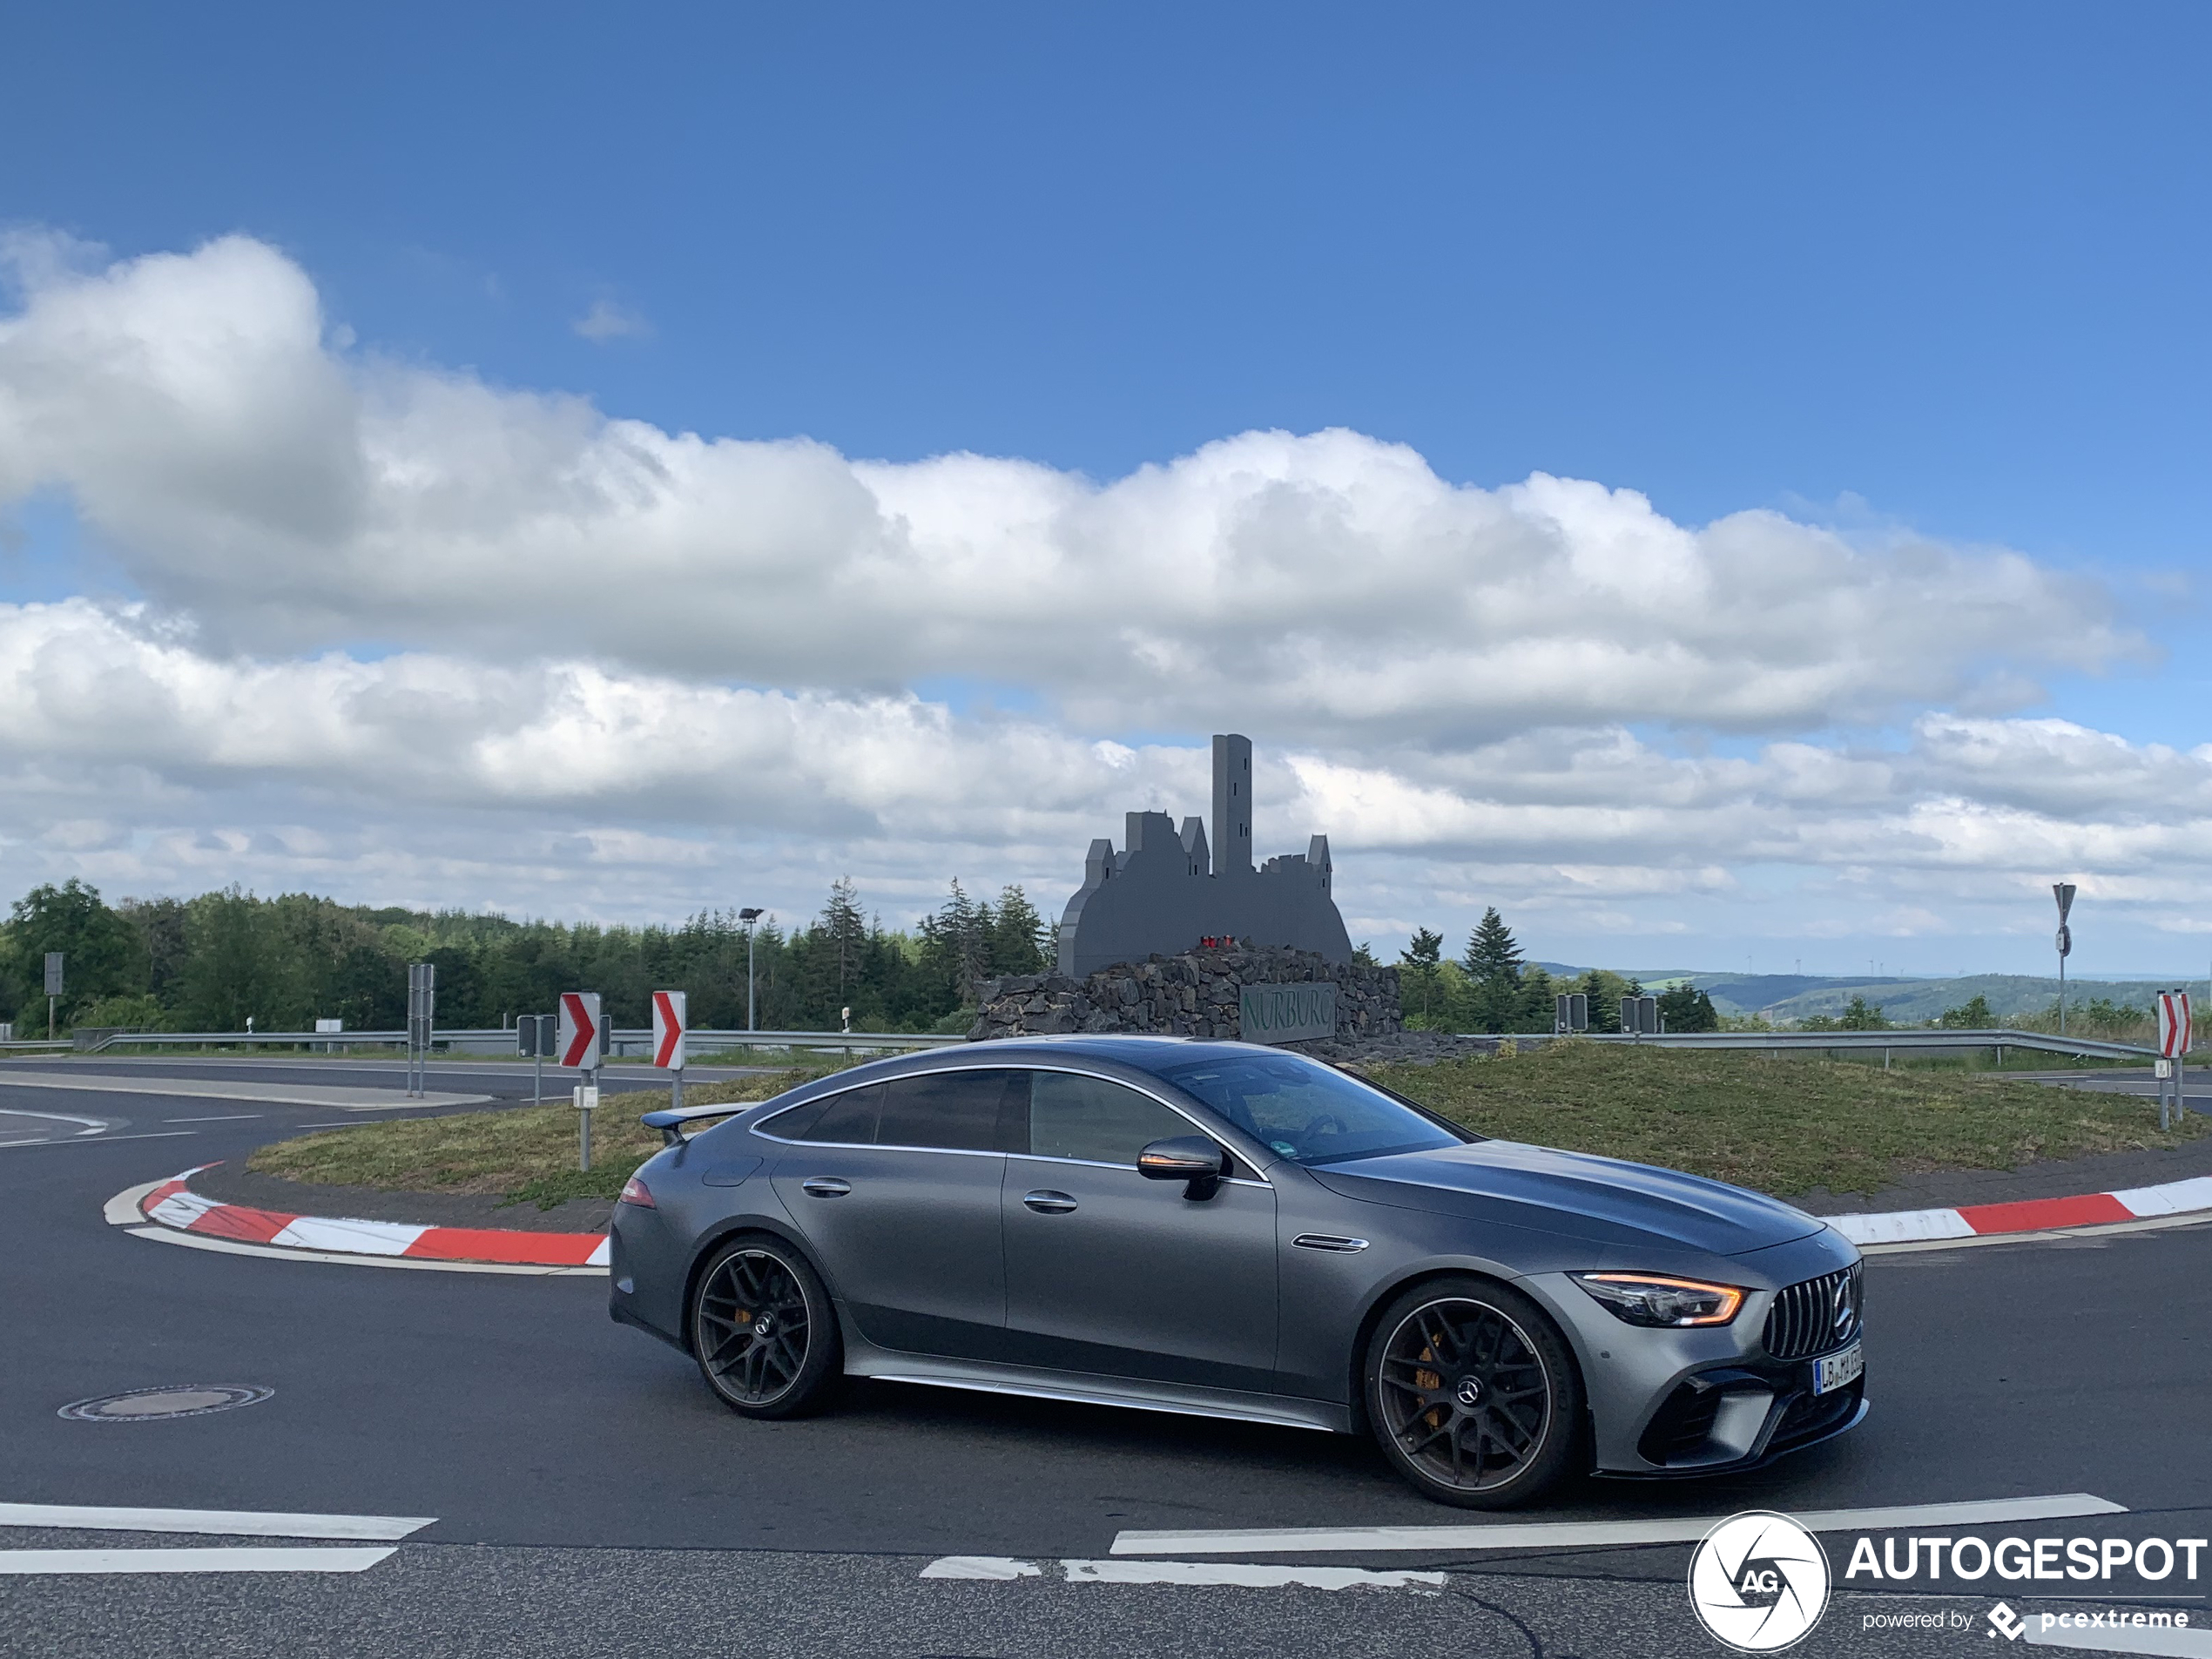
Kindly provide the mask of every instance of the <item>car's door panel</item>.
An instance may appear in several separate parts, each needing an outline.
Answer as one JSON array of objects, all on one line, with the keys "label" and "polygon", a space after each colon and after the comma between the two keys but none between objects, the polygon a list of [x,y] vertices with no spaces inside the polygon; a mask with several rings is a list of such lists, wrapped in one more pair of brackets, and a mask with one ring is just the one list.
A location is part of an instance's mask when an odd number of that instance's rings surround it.
[{"label": "car's door panel", "polygon": [[1188,1198],[1183,1183],[1150,1180],[1136,1172],[1136,1154],[1149,1141],[1193,1133],[1193,1124],[1150,1097],[1118,1083],[1041,1070],[1032,1086],[1032,1147],[1089,1157],[1010,1155],[1004,1188],[1007,1312],[1004,1357],[1011,1363],[1204,1386],[1264,1392],[1273,1386],[1278,1313],[1274,1193],[1264,1183],[1232,1179],[1204,1201]]},{"label": "car's door panel", "polygon": [[955,1357],[988,1358],[998,1352],[1003,1329],[1005,1288],[1001,1206],[1006,1158],[990,1147],[874,1144],[887,1129],[907,1140],[1000,1140],[1001,1104],[1009,1087],[1022,1088],[1017,1073],[973,1069],[937,1077],[907,1078],[853,1092],[873,1101],[840,1099],[805,1128],[809,1144],[783,1153],[771,1179],[853,1320],[867,1340],[885,1348]]}]

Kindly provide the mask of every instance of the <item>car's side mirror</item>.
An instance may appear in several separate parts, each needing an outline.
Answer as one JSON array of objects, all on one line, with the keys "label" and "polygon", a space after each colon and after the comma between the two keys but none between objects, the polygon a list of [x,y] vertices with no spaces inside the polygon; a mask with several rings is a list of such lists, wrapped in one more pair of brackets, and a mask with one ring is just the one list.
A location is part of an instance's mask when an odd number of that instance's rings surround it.
[{"label": "car's side mirror", "polygon": [[1205,1136],[1194,1135],[1158,1140],[1144,1147],[1137,1158],[1138,1173],[1150,1179],[1185,1181],[1185,1197],[1196,1200],[1210,1199],[1217,1191],[1227,1169],[1227,1155],[1222,1147]]}]

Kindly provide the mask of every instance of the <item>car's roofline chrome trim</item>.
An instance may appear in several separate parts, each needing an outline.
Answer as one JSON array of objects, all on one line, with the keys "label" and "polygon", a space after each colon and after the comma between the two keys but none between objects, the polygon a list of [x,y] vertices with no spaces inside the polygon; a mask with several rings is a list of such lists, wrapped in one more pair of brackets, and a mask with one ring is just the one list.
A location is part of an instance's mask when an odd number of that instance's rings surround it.
[{"label": "car's roofline chrome trim", "polygon": [[[1057,1072],[1089,1077],[1133,1089],[1177,1115],[1214,1140],[1223,1138],[1217,1126],[1195,1117],[1190,1110],[1150,1089],[1119,1076],[1074,1065],[1022,1063],[1010,1058],[990,1066],[948,1066],[901,1073],[891,1078],[876,1077],[857,1082],[847,1088],[828,1090],[784,1109],[793,1109],[860,1089],[913,1077],[950,1075],[978,1069],[1004,1069]],[[1065,1158],[1030,1152],[1007,1152],[977,1149],[899,1146],[889,1143],[797,1141],[770,1134],[758,1123],[747,1125],[747,1133],[782,1146],[830,1149],[948,1152],[966,1156],[1040,1158],[1113,1169],[1130,1167],[1100,1161]],[[1231,1184],[1272,1188],[1256,1159],[1242,1148],[1231,1147],[1239,1159],[1255,1170],[1252,1177],[1229,1177]]]}]

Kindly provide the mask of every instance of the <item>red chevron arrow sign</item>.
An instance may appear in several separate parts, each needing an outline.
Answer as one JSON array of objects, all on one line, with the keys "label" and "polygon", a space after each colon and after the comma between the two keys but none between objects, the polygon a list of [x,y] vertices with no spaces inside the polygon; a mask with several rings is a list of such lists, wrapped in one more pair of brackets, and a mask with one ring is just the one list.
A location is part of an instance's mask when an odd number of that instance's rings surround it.
[{"label": "red chevron arrow sign", "polygon": [[596,1069],[600,1054],[601,999],[598,993],[566,991],[560,995],[557,1044],[558,1063],[566,1068]]},{"label": "red chevron arrow sign", "polygon": [[664,1069],[681,1070],[685,1064],[686,1012],[686,995],[685,991],[655,991],[651,996],[653,1028],[653,1066]]}]

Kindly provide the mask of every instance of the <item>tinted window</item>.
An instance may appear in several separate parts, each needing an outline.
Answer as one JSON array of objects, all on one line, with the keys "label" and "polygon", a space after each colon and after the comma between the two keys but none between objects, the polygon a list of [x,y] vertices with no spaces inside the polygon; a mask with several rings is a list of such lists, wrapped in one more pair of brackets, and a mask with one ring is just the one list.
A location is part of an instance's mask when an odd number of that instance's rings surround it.
[{"label": "tinted window", "polygon": [[995,1069],[948,1072],[891,1079],[875,1137],[880,1144],[977,1150],[1016,1150],[1025,1096],[1008,1096],[1026,1083],[1026,1073]]},{"label": "tinted window", "polygon": [[1199,1133],[1190,1121],[1133,1089],[1100,1079],[1074,1074],[1041,1071],[1031,1075],[1028,1149],[1033,1155],[1086,1160],[1134,1167],[1139,1152],[1152,1141]]},{"label": "tinted window", "polygon": [[1345,1074],[1299,1056],[1285,1055],[1207,1062],[1163,1070],[1159,1074],[1278,1152],[1303,1164],[1318,1164],[1393,1152],[1436,1149],[1461,1143],[1462,1140],[1413,1110]]},{"label": "tinted window", "polygon": [[872,1144],[877,1138],[876,1127],[887,1087],[880,1082],[833,1096],[819,1120],[795,1137],[810,1142],[852,1144]]},{"label": "tinted window", "polygon": [[787,1140],[802,1140],[827,1108],[832,1097],[823,1096],[773,1115],[764,1119],[753,1127],[760,1132]]}]

